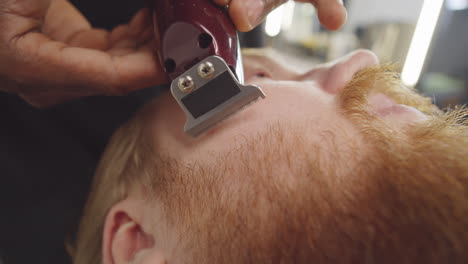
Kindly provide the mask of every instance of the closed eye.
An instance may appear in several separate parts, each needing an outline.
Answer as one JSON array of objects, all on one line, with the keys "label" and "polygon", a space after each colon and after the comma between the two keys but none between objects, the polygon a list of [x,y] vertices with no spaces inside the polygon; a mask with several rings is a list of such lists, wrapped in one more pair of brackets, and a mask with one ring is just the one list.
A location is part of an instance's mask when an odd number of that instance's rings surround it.
[{"label": "closed eye", "polygon": [[261,78],[272,78],[272,77],[269,73],[265,72],[261,71],[263,72],[258,72],[256,73],[256,77]]}]

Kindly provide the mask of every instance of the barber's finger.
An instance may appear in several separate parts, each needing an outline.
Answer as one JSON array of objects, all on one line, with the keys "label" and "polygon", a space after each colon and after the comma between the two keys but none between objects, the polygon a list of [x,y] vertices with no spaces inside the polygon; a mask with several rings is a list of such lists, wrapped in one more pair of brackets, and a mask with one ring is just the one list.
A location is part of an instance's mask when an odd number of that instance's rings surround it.
[{"label": "barber's finger", "polygon": [[[243,31],[249,31],[261,23],[270,12],[280,5],[286,2],[288,0],[232,0],[230,4],[230,10],[229,8],[230,15],[238,30]],[[324,27],[330,30],[337,30],[346,22],[346,10],[343,5],[341,0],[298,0],[298,2],[306,2],[311,3],[316,7],[320,21]],[[214,0],[216,3],[221,4],[222,0]]]},{"label": "barber's finger", "polygon": [[230,5],[229,12],[232,19],[238,30],[243,31],[247,31],[251,30],[261,23],[270,12],[280,5],[288,0],[232,0]]},{"label": "barber's finger", "polygon": [[320,22],[326,29],[331,30],[337,30],[343,26],[346,21],[347,13],[342,1],[343,0],[303,0],[300,2],[311,2],[316,8]]}]

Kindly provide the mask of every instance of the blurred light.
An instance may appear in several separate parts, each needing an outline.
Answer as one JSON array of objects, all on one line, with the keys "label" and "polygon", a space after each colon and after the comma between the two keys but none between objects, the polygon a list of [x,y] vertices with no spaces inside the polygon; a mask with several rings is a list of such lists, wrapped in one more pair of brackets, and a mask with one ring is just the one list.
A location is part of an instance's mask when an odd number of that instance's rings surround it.
[{"label": "blurred light", "polygon": [[408,54],[402,73],[402,81],[409,86],[415,86],[418,82],[426,59],[433,36],[442,7],[444,0],[425,0],[419,18]]},{"label": "blurred light", "polygon": [[265,31],[268,36],[273,37],[278,36],[281,31],[281,27],[284,14],[284,4],[273,11],[268,15],[266,20]]},{"label": "blurred light", "polygon": [[284,7],[284,11],[282,23],[282,30],[286,31],[290,29],[292,25],[293,19],[294,17],[295,3],[294,1],[290,1],[286,3]]},{"label": "blurred light", "polygon": [[453,10],[454,11],[459,10],[463,10],[468,8],[468,0],[447,0],[446,5],[449,10]]}]

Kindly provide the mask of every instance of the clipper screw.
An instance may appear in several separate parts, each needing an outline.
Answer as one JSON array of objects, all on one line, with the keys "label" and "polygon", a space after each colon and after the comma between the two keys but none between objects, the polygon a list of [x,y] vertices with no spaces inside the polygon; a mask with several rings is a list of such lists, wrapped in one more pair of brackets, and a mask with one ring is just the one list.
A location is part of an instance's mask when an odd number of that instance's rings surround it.
[{"label": "clipper screw", "polygon": [[187,76],[179,78],[178,82],[178,86],[181,91],[185,93],[189,93],[194,89],[195,85],[195,84],[192,77],[190,76]]},{"label": "clipper screw", "polygon": [[209,79],[212,78],[215,72],[215,68],[213,64],[210,62],[205,62],[201,64],[200,64],[198,68],[198,72],[199,76],[205,79]]}]

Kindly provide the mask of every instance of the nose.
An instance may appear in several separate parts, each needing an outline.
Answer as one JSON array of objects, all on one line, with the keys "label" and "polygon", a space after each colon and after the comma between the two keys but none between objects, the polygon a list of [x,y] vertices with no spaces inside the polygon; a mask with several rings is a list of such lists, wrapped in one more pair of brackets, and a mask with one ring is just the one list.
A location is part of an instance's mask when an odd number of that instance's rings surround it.
[{"label": "nose", "polygon": [[337,60],[317,67],[301,76],[302,80],[316,80],[326,92],[333,94],[339,93],[352,78],[356,73],[365,68],[379,64],[379,59],[374,52],[367,50],[357,50]]}]

